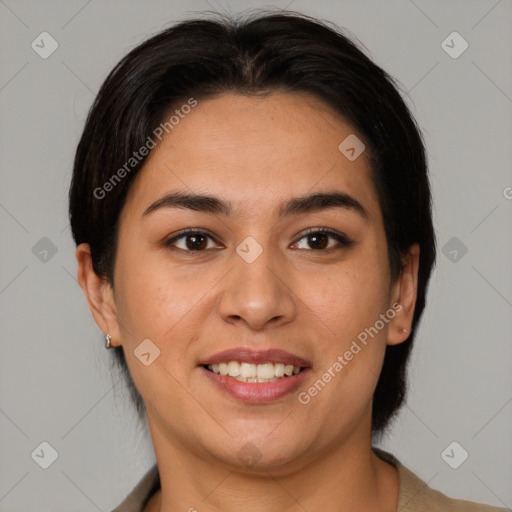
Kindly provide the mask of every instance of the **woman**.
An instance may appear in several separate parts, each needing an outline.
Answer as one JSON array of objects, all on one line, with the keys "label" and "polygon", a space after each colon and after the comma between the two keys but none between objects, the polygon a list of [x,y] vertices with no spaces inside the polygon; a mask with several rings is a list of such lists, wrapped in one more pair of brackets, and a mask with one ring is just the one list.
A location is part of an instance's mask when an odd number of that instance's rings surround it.
[{"label": "woman", "polygon": [[70,194],[70,220],[77,248],[78,278],[95,320],[126,373],[140,415],[147,418],[157,463],[116,511],[314,511],[478,511],[499,509],[446,497],[433,490],[388,453],[373,447],[371,441],[383,432],[404,401],[406,364],[423,309],[436,249],[424,145],[419,130],[390,77],[341,34],[311,18],[285,12],[237,20],[194,20],[178,24],[146,41],[123,58],[104,83],[91,110],[77,151]]}]

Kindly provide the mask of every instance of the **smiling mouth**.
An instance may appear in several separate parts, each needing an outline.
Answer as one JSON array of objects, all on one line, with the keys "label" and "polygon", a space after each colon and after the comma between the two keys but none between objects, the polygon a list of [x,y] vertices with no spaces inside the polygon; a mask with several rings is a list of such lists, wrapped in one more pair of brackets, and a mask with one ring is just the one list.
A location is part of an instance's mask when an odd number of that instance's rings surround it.
[{"label": "smiling mouth", "polygon": [[228,377],[240,382],[251,383],[266,383],[273,382],[295,376],[306,368],[282,363],[270,363],[256,364],[244,362],[232,361],[215,364],[202,365],[205,369],[215,374]]}]

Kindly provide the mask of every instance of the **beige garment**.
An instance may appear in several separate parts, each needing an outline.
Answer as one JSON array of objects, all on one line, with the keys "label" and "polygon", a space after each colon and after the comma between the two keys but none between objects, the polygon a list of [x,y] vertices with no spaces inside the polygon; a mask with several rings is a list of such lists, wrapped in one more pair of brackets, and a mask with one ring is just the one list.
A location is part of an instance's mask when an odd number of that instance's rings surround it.
[{"label": "beige garment", "polygon": [[[450,498],[440,492],[430,488],[427,484],[399,462],[394,456],[383,450],[373,447],[374,452],[382,459],[390,463],[398,470],[400,483],[399,490],[399,499],[397,512],[510,512],[510,509],[496,507]],[[144,476],[134,489],[126,498],[113,512],[141,512],[151,496],[160,488],[160,484],[158,471],[156,463]]]}]

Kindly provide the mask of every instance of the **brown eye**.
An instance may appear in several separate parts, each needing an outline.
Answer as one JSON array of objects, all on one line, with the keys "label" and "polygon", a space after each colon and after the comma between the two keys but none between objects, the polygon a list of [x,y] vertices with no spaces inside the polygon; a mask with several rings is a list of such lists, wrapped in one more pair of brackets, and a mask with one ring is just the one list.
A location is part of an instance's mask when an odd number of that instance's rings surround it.
[{"label": "brown eye", "polygon": [[[318,230],[311,230],[304,235],[295,245],[300,244],[302,240],[306,240],[306,241],[303,247],[297,247],[300,249],[311,249],[315,251],[323,251],[333,249],[337,249],[350,246],[354,243],[343,234],[324,229],[320,229]],[[338,246],[334,243],[329,246],[330,240],[334,240],[338,242]]]},{"label": "brown eye", "polygon": [[328,246],[329,242],[329,236],[324,233],[317,233],[313,234],[307,235],[308,243],[309,243],[311,248],[314,249],[324,249]]},{"label": "brown eye", "polygon": [[[181,250],[190,252],[195,251],[200,252],[208,248],[208,241],[214,239],[208,234],[201,231],[196,231],[189,229],[173,237],[165,242],[165,246],[179,249]],[[176,243],[180,242],[181,247]]]}]

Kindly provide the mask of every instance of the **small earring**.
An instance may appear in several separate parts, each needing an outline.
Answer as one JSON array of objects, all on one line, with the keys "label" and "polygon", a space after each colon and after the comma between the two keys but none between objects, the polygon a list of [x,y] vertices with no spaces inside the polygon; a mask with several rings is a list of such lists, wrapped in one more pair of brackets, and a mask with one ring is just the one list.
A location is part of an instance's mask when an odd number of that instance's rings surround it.
[{"label": "small earring", "polygon": [[105,337],[105,348],[108,349],[114,348],[111,343],[111,335],[109,334],[108,333]]},{"label": "small earring", "polygon": [[406,327],[405,329],[404,327],[401,331],[401,332],[406,333],[407,331]]}]

